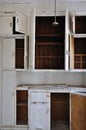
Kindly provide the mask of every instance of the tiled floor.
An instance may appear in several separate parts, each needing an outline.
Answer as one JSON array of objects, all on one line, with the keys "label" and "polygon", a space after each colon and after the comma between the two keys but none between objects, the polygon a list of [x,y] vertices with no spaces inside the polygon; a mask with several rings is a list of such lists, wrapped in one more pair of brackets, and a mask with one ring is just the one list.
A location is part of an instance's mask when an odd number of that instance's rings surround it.
[{"label": "tiled floor", "polygon": [[68,126],[67,122],[61,121],[54,121],[52,124],[51,130],[69,130],[69,126]]}]

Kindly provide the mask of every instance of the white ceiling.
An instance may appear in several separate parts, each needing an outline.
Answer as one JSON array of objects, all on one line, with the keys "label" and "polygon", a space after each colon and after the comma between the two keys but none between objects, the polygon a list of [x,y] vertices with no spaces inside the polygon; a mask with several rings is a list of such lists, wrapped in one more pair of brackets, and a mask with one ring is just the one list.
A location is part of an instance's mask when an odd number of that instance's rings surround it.
[{"label": "white ceiling", "polygon": [[[21,4],[25,3],[30,4],[34,4],[32,5],[36,4],[34,5],[40,4],[49,3],[53,3],[55,1],[53,0],[0,0],[0,3],[3,4],[4,3],[5,4],[9,4],[7,3],[12,4],[10,3],[14,4],[12,3],[19,4],[20,3]],[[57,3],[68,3],[66,2],[70,3],[68,2],[72,3],[76,3],[77,1],[77,3],[82,2],[86,2],[86,0],[56,0]]]},{"label": "white ceiling", "polygon": [[[12,5],[11,7],[13,6],[14,9],[14,5],[21,5],[22,10],[24,10],[25,9],[25,11],[29,12],[29,7],[31,6],[35,6],[37,11],[44,15],[45,14],[47,14],[48,15],[53,13],[54,11],[54,0],[0,0],[0,8],[2,8],[1,4],[2,6],[2,4],[4,5],[8,5],[3,7],[6,8],[8,11],[9,4]],[[61,12],[59,13],[65,12],[66,8],[70,9],[70,10],[74,11],[78,10],[76,11],[85,11],[86,13],[86,0],[56,0],[57,5],[56,3],[56,5],[57,13]],[[23,9],[23,5],[26,7]]]}]

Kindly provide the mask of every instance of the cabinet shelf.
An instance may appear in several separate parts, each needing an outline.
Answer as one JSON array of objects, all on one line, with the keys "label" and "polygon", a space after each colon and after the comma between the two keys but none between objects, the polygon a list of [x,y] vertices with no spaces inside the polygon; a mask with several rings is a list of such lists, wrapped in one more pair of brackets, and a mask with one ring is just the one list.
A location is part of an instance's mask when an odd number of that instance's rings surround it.
[{"label": "cabinet shelf", "polygon": [[55,17],[44,16],[46,17],[36,17],[36,35],[35,39],[36,37],[35,50],[35,69],[64,69],[64,49],[65,43],[64,45],[65,38],[64,40],[65,36],[65,17],[63,16],[58,16],[57,19],[59,23],[59,25],[55,27],[52,26],[53,18]]},{"label": "cabinet shelf", "polygon": [[41,35],[36,35],[36,37],[64,37],[64,34],[49,34],[43,35],[45,34],[39,34]]},{"label": "cabinet shelf", "polygon": [[27,103],[18,103],[17,106],[27,106]]},{"label": "cabinet shelf", "polygon": [[86,37],[73,37],[72,35],[71,39],[71,43],[70,48],[71,53],[69,54],[71,54],[70,57],[71,60],[69,61],[71,62],[70,65],[72,66],[69,66],[73,69],[86,69],[86,48],[85,50],[86,46],[86,43],[85,45],[86,41]]},{"label": "cabinet shelf", "polygon": [[57,102],[59,101],[55,102],[52,102],[52,104],[68,104],[68,102],[64,101],[63,102],[61,101]]},{"label": "cabinet shelf", "polygon": [[74,62],[75,68],[78,67],[82,69],[82,68],[86,68],[86,54],[75,54],[75,58],[74,56],[75,60],[75,64]]},{"label": "cabinet shelf", "polygon": [[63,58],[63,56],[36,56],[36,58],[47,58],[45,59],[50,58],[50,59],[53,58]]},{"label": "cabinet shelf", "polygon": [[63,42],[38,42],[37,41],[36,46],[44,46],[48,45],[52,46],[56,45],[54,46],[58,45],[56,46],[60,45],[64,45]]},{"label": "cabinet shelf", "polygon": [[18,68],[22,68],[23,70],[24,66],[24,39],[16,39],[16,51],[15,49],[16,55],[16,63],[15,67]]},{"label": "cabinet shelf", "polygon": [[17,101],[16,99],[16,110],[17,108],[16,115],[16,124],[19,125],[27,125],[28,123],[28,91],[26,90],[17,90],[16,97]]}]

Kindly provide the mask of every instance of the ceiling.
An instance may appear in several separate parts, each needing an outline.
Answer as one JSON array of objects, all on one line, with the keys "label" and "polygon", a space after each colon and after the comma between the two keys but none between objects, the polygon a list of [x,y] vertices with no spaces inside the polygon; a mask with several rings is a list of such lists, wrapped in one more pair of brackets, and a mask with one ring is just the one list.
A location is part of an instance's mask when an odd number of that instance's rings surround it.
[{"label": "ceiling", "polygon": [[[41,4],[49,2],[52,3],[55,1],[53,0],[0,0],[0,3],[9,4],[7,3],[12,4],[10,3],[14,3],[18,4],[16,3],[20,4],[18,3],[22,4],[24,3],[31,4],[35,5],[34,4],[36,5],[41,3]],[[82,2],[86,2],[86,0],[58,0],[55,2],[59,3],[58,2],[62,3],[62,2],[66,3],[67,2],[74,3],[78,2],[76,3]]]},{"label": "ceiling", "polygon": [[[24,11],[30,12],[29,11],[29,7],[31,6],[35,6],[37,11],[44,15],[45,14],[49,15],[49,14],[51,15],[54,11],[54,5],[55,7],[54,2],[54,0],[0,0],[0,5],[8,5],[6,6],[4,6],[4,8],[8,6],[11,5],[13,5],[13,9],[15,4],[16,5],[21,5],[22,10],[24,5],[25,6]],[[65,12],[66,8],[67,8],[73,11],[86,11],[86,0],[56,0],[56,12],[59,13],[59,12],[61,13]],[[0,6],[1,9],[3,7],[1,6]]]},{"label": "ceiling", "polygon": [[[25,3],[30,4],[34,4],[32,5],[36,4],[35,5],[47,3],[53,3],[55,1],[53,0],[0,0],[0,3],[8,4],[9,2],[9,4],[13,3],[20,4],[18,3],[22,4]],[[75,2],[79,3],[82,2],[86,2],[86,0],[56,0],[57,4],[60,3],[77,3]]]}]

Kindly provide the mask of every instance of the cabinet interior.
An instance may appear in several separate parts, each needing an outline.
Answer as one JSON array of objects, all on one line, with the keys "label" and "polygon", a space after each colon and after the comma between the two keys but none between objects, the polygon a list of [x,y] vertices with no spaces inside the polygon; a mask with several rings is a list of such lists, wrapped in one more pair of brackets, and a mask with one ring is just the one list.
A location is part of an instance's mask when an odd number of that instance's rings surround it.
[{"label": "cabinet interior", "polygon": [[17,39],[15,40],[16,44],[16,49],[15,53],[16,51],[16,56],[15,61],[16,59],[15,63],[16,61],[16,68],[18,68],[23,69],[24,67],[24,39]]},{"label": "cabinet interior", "polygon": [[29,91],[25,90],[20,91],[22,90],[17,90],[16,95],[16,124],[19,125],[27,125],[28,123],[28,92]]},{"label": "cabinet interior", "polygon": [[60,130],[61,126],[58,126],[62,124],[64,126],[66,126],[64,127],[68,129],[66,130],[69,130],[69,125],[70,115],[69,110],[70,112],[69,101],[69,93],[51,93],[51,130],[53,130],[57,128],[59,128]]},{"label": "cabinet interior", "polygon": [[86,69],[86,43],[85,45],[86,41],[86,38],[81,38],[77,37],[79,38],[72,38],[71,53],[72,51],[71,55],[72,59],[71,58],[72,65],[71,63],[72,67],[72,68],[79,69]]},{"label": "cabinet interior", "polygon": [[85,34],[86,32],[86,16],[75,16],[75,33],[81,34]]},{"label": "cabinet interior", "polygon": [[52,26],[53,20],[54,22],[54,17],[36,17],[36,35],[35,52],[35,69],[64,69],[64,51],[65,45],[64,41],[65,35],[65,17],[63,16],[58,16],[57,18],[57,22],[59,23],[56,27]]},{"label": "cabinet interior", "polygon": [[74,52],[74,56],[75,54],[74,59],[75,63],[74,64],[74,68],[85,69],[86,69],[86,38],[75,38],[74,41],[75,45],[74,43],[74,49],[75,47]]}]

